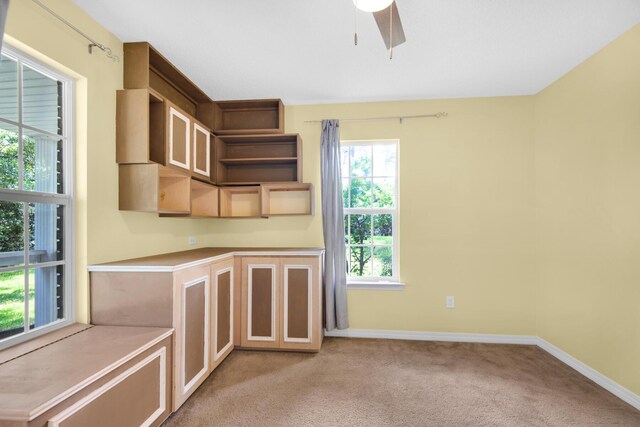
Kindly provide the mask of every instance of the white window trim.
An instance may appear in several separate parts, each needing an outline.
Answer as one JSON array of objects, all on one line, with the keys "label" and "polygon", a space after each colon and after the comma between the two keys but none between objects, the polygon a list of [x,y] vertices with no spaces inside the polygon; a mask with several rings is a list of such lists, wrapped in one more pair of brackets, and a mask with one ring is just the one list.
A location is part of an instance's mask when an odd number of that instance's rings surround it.
[{"label": "white window trim", "polygon": [[[64,194],[57,194],[22,191],[22,155],[19,156],[20,180],[20,190],[10,190],[0,189],[0,199],[4,200],[31,203],[37,203],[41,202],[61,205],[65,205],[64,228],[64,260],[30,265],[28,261],[28,245],[24,246],[25,265],[14,267],[6,267],[0,268],[0,272],[26,270],[30,267],[38,268],[42,267],[64,265],[64,318],[50,323],[44,326],[5,338],[0,341],[0,350],[32,339],[42,335],[69,325],[75,322],[76,314],[75,228],[75,183],[74,179],[75,163],[74,142],[75,118],[75,105],[74,79],[35,59],[5,42],[2,47],[2,54],[18,62],[18,70],[19,82],[22,82],[22,74],[21,65],[25,65],[44,75],[63,83],[62,97],[63,134],[59,135],[31,126],[22,124],[22,83],[18,87],[18,122],[0,117],[0,122],[12,125],[18,128],[19,138],[22,142],[23,129],[31,130],[63,140],[63,172]],[[25,233],[28,228],[28,220],[25,219]],[[29,310],[28,297],[25,306]]]},{"label": "white window trim", "polygon": [[[395,192],[395,209],[383,208],[375,208],[371,209],[363,208],[344,208],[344,214],[392,214],[392,226],[393,242],[392,246],[393,256],[392,267],[394,275],[390,277],[364,276],[360,277],[349,276],[347,271],[347,288],[352,289],[398,290],[404,289],[405,284],[401,282],[400,277],[399,261],[400,255],[399,246],[399,229],[400,185],[399,169],[400,161],[400,143],[399,139],[386,139],[382,140],[341,140],[340,147],[362,145],[366,146],[377,145],[396,145],[396,151]],[[372,175],[366,178],[390,178],[388,177],[377,177]],[[352,177],[342,177],[343,179]]]}]

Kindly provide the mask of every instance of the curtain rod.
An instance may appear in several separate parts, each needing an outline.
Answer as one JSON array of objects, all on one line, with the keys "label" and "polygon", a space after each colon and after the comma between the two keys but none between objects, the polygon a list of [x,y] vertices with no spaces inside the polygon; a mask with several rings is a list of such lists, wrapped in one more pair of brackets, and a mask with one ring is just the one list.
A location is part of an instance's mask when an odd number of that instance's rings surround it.
[{"label": "curtain rod", "polygon": [[[394,120],[398,120],[401,125],[405,119],[428,118],[440,118],[447,117],[449,113],[443,112],[439,112],[434,114],[417,115],[403,116],[395,116],[379,117],[361,118],[339,119],[340,122],[368,121]],[[320,123],[324,120],[307,120],[303,123]]]},{"label": "curtain rod", "polygon": [[92,54],[93,47],[96,47],[104,52],[107,57],[111,59],[115,62],[119,62],[120,60],[118,56],[113,54],[112,50],[108,47],[96,41],[87,35],[72,24],[53,11],[38,0],[31,0],[35,3],[66,25],[73,30],[89,41],[90,43],[88,47],[89,54]]}]

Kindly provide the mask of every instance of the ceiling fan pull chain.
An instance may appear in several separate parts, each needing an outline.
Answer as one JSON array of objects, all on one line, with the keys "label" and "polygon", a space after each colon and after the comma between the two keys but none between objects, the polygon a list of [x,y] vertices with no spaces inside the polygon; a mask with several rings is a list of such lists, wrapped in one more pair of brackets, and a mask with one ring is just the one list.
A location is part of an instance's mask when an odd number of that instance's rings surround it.
[{"label": "ceiling fan pull chain", "polygon": [[357,10],[358,12],[357,4],[357,0],[356,0],[354,10],[354,45],[357,46],[358,44],[357,21]]},{"label": "ceiling fan pull chain", "polygon": [[390,6],[390,46],[389,50],[390,54],[389,59],[392,60],[393,58],[393,8],[394,4],[392,3]]}]

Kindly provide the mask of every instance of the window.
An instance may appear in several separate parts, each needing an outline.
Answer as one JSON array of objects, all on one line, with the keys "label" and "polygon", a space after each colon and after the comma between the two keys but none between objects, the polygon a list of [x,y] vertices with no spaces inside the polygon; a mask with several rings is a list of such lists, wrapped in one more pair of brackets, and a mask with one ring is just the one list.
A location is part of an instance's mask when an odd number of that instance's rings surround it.
[{"label": "window", "polygon": [[342,185],[345,219],[345,232],[348,282],[352,283],[359,282],[395,282],[399,281],[398,259],[398,141],[342,141],[341,146],[341,161]]},{"label": "window", "polygon": [[71,123],[72,81],[5,44],[0,59],[0,348],[19,342],[72,322],[74,318],[73,294],[74,288],[73,239],[73,197]]}]

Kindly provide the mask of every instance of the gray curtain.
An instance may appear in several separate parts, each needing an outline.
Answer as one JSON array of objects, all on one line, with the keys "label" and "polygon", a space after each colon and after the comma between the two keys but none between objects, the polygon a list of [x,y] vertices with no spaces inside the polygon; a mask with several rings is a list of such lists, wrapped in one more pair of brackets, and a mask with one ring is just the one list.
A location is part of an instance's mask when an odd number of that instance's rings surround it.
[{"label": "gray curtain", "polygon": [[343,329],[348,328],[348,315],[346,285],[346,266],[343,203],[341,184],[340,137],[339,120],[323,120],[322,125],[321,148],[321,186],[323,225],[325,248],[325,308],[326,330]]},{"label": "gray curtain", "polygon": [[9,0],[0,0],[0,51],[1,53],[4,33],[7,16],[8,12],[9,4]]}]

